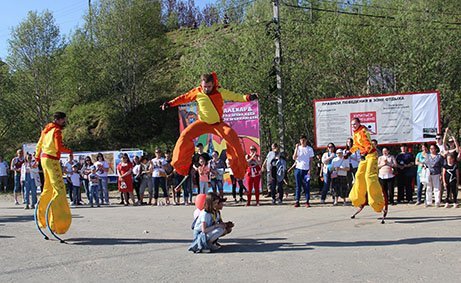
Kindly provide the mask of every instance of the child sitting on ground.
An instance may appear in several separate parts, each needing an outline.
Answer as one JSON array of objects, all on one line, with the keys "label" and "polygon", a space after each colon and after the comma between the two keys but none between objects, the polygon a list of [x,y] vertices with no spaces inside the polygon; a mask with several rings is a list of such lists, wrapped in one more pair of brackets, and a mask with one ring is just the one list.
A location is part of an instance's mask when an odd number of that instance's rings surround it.
[{"label": "child sitting on ground", "polygon": [[202,252],[205,253],[216,250],[220,247],[214,244],[216,240],[220,237],[226,232],[226,226],[222,223],[217,225],[216,218],[216,212],[218,209],[219,201],[220,199],[218,195],[214,193],[209,193],[206,197],[204,207],[197,218],[194,221],[194,227],[193,231],[194,239],[190,247],[189,246],[189,251],[193,251],[194,253],[198,253]]}]

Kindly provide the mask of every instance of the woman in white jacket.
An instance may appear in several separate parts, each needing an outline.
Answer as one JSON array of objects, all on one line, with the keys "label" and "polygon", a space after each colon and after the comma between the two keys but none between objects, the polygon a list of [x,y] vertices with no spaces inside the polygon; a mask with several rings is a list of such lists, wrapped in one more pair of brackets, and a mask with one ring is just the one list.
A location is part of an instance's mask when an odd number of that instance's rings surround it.
[{"label": "woman in white jacket", "polygon": [[[25,210],[30,208],[34,209],[37,202],[37,181],[40,186],[40,181],[38,165],[33,159],[31,154],[27,154],[25,160],[26,161],[22,164],[21,171],[21,182],[25,192],[24,196],[25,200]],[[32,196],[32,202],[30,202],[30,196]]]}]

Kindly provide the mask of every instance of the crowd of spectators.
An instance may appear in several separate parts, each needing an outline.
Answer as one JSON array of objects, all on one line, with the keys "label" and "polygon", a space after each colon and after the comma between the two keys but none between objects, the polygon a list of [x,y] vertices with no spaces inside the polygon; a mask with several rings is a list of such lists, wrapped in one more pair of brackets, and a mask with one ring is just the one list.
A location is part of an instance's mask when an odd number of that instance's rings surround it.
[{"label": "crowd of spectators", "polygon": [[[389,204],[394,205],[403,203],[439,207],[443,202],[445,207],[458,207],[457,195],[459,183],[459,172],[457,163],[461,160],[461,154],[459,146],[455,137],[449,134],[450,130],[447,128],[443,136],[439,133],[433,143],[423,143],[418,147],[410,147],[404,143],[399,146],[400,151],[393,155],[392,150],[396,149],[388,146],[379,147],[377,140],[372,141],[377,148],[379,154],[378,163],[378,172],[380,184],[387,192]],[[341,149],[335,151],[335,144],[329,143],[327,151],[321,156],[320,176],[324,183],[321,195],[321,202],[325,201],[326,192],[331,190],[333,198],[333,204],[338,204],[337,196],[341,197],[341,189],[342,183],[335,172],[339,172],[334,162],[335,158],[341,158]],[[361,153],[357,152],[357,156],[351,155],[348,159],[351,174],[347,174],[347,192],[353,187],[354,167],[356,172]],[[346,152],[351,146],[352,140],[347,139],[345,148]],[[336,184],[329,180],[338,180]],[[413,148],[418,152],[415,156]],[[397,187],[397,194],[394,193]]]},{"label": "crowd of spectators", "polygon": [[[196,153],[192,157],[189,177],[177,175],[171,164],[171,155],[169,151],[164,152],[159,148],[155,150],[152,159],[148,156],[135,156],[132,161],[127,154],[123,154],[116,170],[118,178],[117,187],[120,194],[120,205],[169,205],[171,197],[176,205],[189,205],[193,203],[193,188],[197,188],[197,193],[215,192],[220,198],[224,198],[224,173],[229,174],[232,187],[232,196],[235,203],[242,203],[248,206],[252,205],[252,195],[255,195],[255,205],[260,206],[260,183],[264,179],[263,191],[272,200],[272,204],[281,204],[288,195],[284,189],[293,180],[295,207],[299,207],[302,199],[306,208],[311,206],[311,182],[318,183],[320,204],[330,203],[329,196],[333,205],[348,204],[348,195],[354,183],[354,176],[360,161],[360,152],[348,153],[353,144],[352,139],[347,139],[344,145],[338,146],[329,142],[326,151],[315,154],[308,142],[307,137],[303,135],[295,146],[292,157],[293,163],[290,168],[286,152],[282,151],[275,142],[264,159],[253,145],[250,150],[246,157],[248,168],[244,179],[240,180],[234,177],[224,152],[220,154],[216,151],[209,153],[205,152],[202,144],[198,144]],[[380,147],[377,140],[372,140],[379,152],[378,165],[380,185],[387,191],[389,204],[394,205],[404,203],[429,206],[458,207],[457,195],[459,182],[459,172],[457,162],[461,160],[461,153],[456,139],[447,128],[443,135],[437,135],[435,141],[429,144],[423,143],[414,155],[416,147],[409,147],[405,144],[399,145],[400,151],[392,155],[394,148],[386,146]],[[108,179],[109,165],[102,154],[98,154],[95,161],[89,155],[77,162],[71,153],[62,167],[70,202],[74,206],[85,204],[82,198],[82,193],[86,193],[86,203],[92,206],[110,205]],[[19,205],[19,197],[21,196],[26,209],[35,207],[43,178],[40,174],[41,170],[31,154],[25,154],[20,149],[9,165],[0,155],[0,190],[6,193],[10,179],[15,204]],[[291,171],[294,171],[293,177],[288,177]]]}]

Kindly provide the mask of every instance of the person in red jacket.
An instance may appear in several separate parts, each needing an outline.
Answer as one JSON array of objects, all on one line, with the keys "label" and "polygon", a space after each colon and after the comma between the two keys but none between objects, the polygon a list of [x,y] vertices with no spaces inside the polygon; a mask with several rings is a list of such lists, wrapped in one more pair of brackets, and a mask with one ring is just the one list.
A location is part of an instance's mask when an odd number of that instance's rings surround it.
[{"label": "person in red jacket", "polygon": [[258,95],[254,94],[240,95],[220,87],[216,74],[214,72],[210,74],[205,74],[201,76],[201,81],[199,86],[176,98],[165,103],[161,106],[162,110],[195,101],[198,105],[198,119],[182,131],[173,151],[173,155],[171,164],[179,175],[188,176],[191,163],[191,158],[194,153],[195,147],[193,141],[196,137],[207,133],[211,133],[220,137],[226,141],[226,153],[234,174],[237,179],[243,179],[246,171],[247,165],[244,152],[241,146],[237,133],[227,124],[222,120],[224,100],[237,101],[244,102],[258,99]]},{"label": "person in red jacket", "polygon": [[247,206],[250,206],[251,203],[252,191],[254,189],[256,201],[256,206],[259,206],[259,196],[261,173],[261,161],[260,157],[257,153],[256,147],[252,145],[250,148],[250,153],[245,157],[248,163],[247,174],[246,178],[247,182],[248,193],[247,197]]}]

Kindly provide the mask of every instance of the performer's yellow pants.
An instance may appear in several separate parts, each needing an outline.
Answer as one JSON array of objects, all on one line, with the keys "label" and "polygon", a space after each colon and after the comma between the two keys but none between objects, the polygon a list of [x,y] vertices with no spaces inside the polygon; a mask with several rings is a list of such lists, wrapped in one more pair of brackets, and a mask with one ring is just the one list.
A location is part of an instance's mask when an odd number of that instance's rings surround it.
[{"label": "performer's yellow pants", "polygon": [[41,162],[44,173],[45,180],[38,208],[38,219],[40,227],[46,228],[46,220],[45,216],[47,207],[52,199],[52,202],[49,213],[49,223],[52,231],[58,234],[63,234],[67,232],[71,224],[72,219],[70,210],[66,195],[66,188],[63,179],[62,169],[58,160],[46,158],[42,158]]},{"label": "performer's yellow pants", "polygon": [[378,157],[376,151],[375,153],[371,153],[366,156],[365,160],[362,160],[359,164],[358,170],[355,176],[355,182],[350,192],[349,197],[353,205],[357,207],[364,205],[368,195],[368,204],[372,207],[374,211],[379,212],[383,211],[384,204],[384,200],[381,187],[378,178],[378,166],[377,161]]}]

